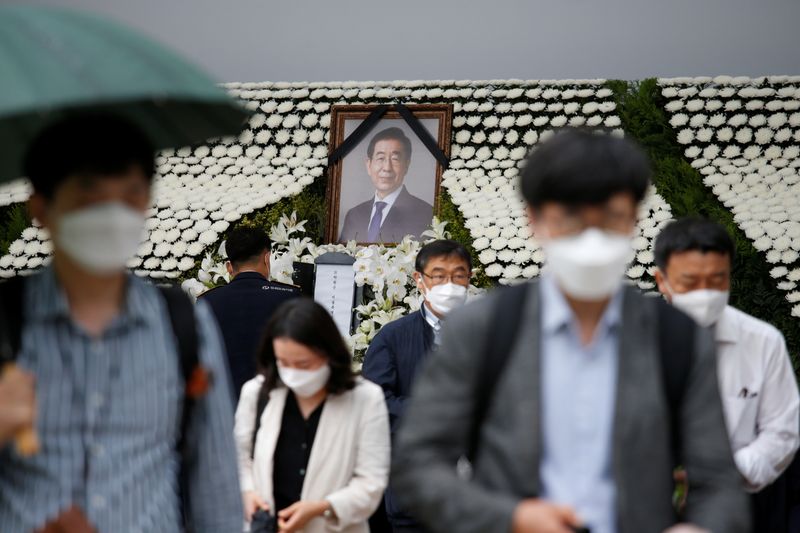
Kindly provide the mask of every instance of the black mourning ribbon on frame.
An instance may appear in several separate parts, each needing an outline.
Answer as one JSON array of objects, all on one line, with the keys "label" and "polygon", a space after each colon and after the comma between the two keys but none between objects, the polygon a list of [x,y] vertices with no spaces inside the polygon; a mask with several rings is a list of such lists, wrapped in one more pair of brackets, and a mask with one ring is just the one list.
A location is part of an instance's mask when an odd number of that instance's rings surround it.
[{"label": "black mourning ribbon on frame", "polygon": [[[370,132],[386,113],[389,109],[389,105],[380,105],[331,153],[328,159],[328,164],[332,165],[345,156]],[[416,135],[438,162],[442,165],[443,169],[447,169],[449,165],[449,160],[433,137],[408,108],[402,104],[398,103],[394,107]]]}]

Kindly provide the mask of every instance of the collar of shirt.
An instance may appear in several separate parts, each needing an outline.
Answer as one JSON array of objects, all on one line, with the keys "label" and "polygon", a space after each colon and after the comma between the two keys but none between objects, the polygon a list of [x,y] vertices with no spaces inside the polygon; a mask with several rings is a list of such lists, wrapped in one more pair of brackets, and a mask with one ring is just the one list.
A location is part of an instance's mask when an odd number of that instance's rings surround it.
[{"label": "collar of shirt", "polygon": [[[555,333],[565,328],[577,327],[577,321],[571,308],[552,275],[544,273],[540,278],[540,283],[542,303],[542,324],[543,332],[550,334]],[[611,298],[599,322],[595,337],[600,333],[617,327],[621,323],[623,290],[622,286]]]},{"label": "collar of shirt", "polygon": [[[32,293],[27,311],[32,320],[45,321],[71,318],[67,296],[56,277],[54,269],[51,264],[40,271],[38,283],[30,284]],[[147,302],[142,293],[145,282],[128,273],[126,281],[125,293],[122,311],[113,322],[114,326],[127,323],[136,324],[145,324],[153,313],[147,307]]]},{"label": "collar of shirt", "polygon": [[387,204],[382,211],[381,222],[382,224],[385,221],[387,216],[393,205],[401,193],[405,186],[401,185],[400,187],[385,197],[380,199],[376,191],[373,202],[372,209],[370,215],[370,221],[374,215],[376,210],[375,206],[376,202],[383,202]]},{"label": "collar of shirt", "polygon": [[435,333],[438,333],[441,325],[441,320],[428,308],[426,303],[424,299],[420,306],[421,311],[426,321],[432,328]]},{"label": "collar of shirt", "polygon": [[736,322],[735,313],[732,312],[730,306],[727,306],[724,310],[714,329],[715,339],[718,343],[726,343],[735,344],[739,339],[739,331]]},{"label": "collar of shirt", "polygon": [[255,271],[242,271],[235,276],[231,281],[231,282],[242,279],[257,279],[267,281],[267,279],[261,274]]}]

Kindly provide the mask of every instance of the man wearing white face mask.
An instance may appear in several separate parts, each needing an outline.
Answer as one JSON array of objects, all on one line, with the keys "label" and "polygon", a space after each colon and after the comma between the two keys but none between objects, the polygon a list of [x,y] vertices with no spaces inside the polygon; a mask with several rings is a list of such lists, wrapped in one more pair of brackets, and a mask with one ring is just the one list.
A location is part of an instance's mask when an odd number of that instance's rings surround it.
[{"label": "man wearing white face mask", "polygon": [[[471,257],[463,245],[451,240],[437,240],[425,244],[420,250],[415,260],[415,271],[413,275],[424,301],[418,311],[383,326],[371,343],[365,356],[362,372],[364,377],[380,385],[383,389],[389,413],[392,433],[398,428],[409,400],[415,379],[429,353],[439,342],[439,332],[443,321],[449,313],[465,303],[472,269]],[[386,512],[394,532],[409,532],[422,531],[422,527],[398,504],[392,491],[388,490],[385,497]]]},{"label": "man wearing white face mask", "polygon": [[[748,532],[745,497],[730,453],[716,381],[712,338],[685,315],[657,299],[643,297],[635,288],[622,286],[639,205],[648,190],[649,166],[643,153],[628,141],[592,132],[565,130],[535,149],[528,158],[521,179],[521,191],[527,205],[532,232],[546,253],[547,271],[539,281],[499,290],[447,317],[438,351],[429,359],[416,384],[398,435],[392,474],[399,500],[432,532],[566,533],[589,530],[594,533],[715,531],[729,533]],[[677,463],[686,465],[691,483],[684,522],[679,524],[672,506],[672,470]],[[469,460],[470,469],[454,467],[461,457]]]},{"label": "man wearing white face mask", "polygon": [[659,289],[671,303],[691,316],[702,326],[713,328],[717,346],[718,381],[730,439],[736,463],[749,491],[753,493],[755,532],[774,533],[786,531],[786,511],[781,509],[786,489],[781,474],[791,462],[800,443],[800,399],[792,365],[783,336],[776,328],[727,304],[731,279],[731,268],[735,250],[733,242],[725,228],[711,221],[698,218],[686,218],[670,223],[658,236],[655,248],[655,258],[658,269],[655,275]]},{"label": "man wearing white face mask", "polygon": [[[201,382],[187,382],[183,366],[183,329],[171,327],[172,309],[159,290],[125,271],[127,262],[135,254],[142,238],[154,170],[154,153],[148,139],[134,125],[113,116],[90,115],[67,118],[46,128],[30,146],[24,167],[34,189],[28,207],[34,219],[51,233],[53,245],[52,264],[24,281],[17,313],[21,313],[21,346],[15,361],[35,378],[37,417],[35,427],[42,445],[38,454],[23,457],[10,447],[0,447],[0,532],[38,531],[47,521],[79,518],[98,531],[143,531],[166,533],[181,532],[187,519],[196,532],[236,531],[241,527],[232,412],[222,345],[209,308],[184,300],[185,320],[193,325],[194,353],[200,366],[192,367],[201,374],[218,377],[206,391],[191,395],[184,391]],[[179,470],[192,482],[180,490]],[[182,461],[182,441],[192,461]],[[9,302],[3,294],[0,305]]]}]

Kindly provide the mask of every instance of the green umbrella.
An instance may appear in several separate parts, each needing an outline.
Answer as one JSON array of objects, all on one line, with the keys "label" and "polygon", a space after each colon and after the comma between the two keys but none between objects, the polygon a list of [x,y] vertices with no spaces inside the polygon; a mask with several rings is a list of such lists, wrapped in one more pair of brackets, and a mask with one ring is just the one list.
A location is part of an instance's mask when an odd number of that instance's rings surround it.
[{"label": "green umbrella", "polygon": [[166,49],[118,24],[86,13],[56,8],[20,6],[0,6],[0,183],[20,177],[22,158],[30,141],[45,125],[67,113],[92,111],[117,113],[135,121],[150,137],[156,148],[187,146],[209,138],[239,133],[248,113],[201,71]]}]

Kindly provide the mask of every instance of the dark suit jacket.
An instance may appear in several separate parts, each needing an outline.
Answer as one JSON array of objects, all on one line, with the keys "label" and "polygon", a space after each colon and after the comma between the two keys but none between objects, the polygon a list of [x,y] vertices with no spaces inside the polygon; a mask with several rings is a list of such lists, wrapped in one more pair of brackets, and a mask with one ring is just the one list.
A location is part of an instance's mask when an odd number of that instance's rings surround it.
[{"label": "dark suit jacket", "polygon": [[[418,238],[430,225],[433,217],[433,209],[432,205],[410,194],[404,185],[401,192],[392,206],[381,227],[378,242],[392,243],[399,242],[407,235],[412,235]],[[371,199],[352,208],[346,213],[343,227],[339,241],[344,242],[351,240],[366,242],[372,208],[375,199]]]},{"label": "dark suit jacket", "polygon": [[228,359],[235,406],[237,404],[242,385],[256,375],[256,351],[261,340],[264,327],[274,311],[278,306],[289,299],[300,296],[300,289],[294,286],[266,280],[263,276],[255,272],[241,272],[229,284],[210,290],[199,297],[209,304],[219,324],[226,350]]},{"label": "dark suit jacket", "polygon": [[[381,328],[369,346],[363,362],[362,375],[383,388],[389,414],[392,436],[396,432],[410,396],[414,381],[429,351],[433,345],[433,331],[420,310],[387,324]],[[389,487],[385,495],[385,505],[388,518],[394,526],[411,527],[421,527],[398,504],[394,492]]]},{"label": "dark suit jacket", "polygon": [[[541,449],[539,363],[541,320],[538,284],[530,283],[521,315],[520,328],[480,429],[480,441],[470,480],[458,475],[455,465],[467,449],[486,339],[490,338],[496,294],[491,294],[450,314],[441,331],[441,344],[420,373],[396,439],[392,466],[393,486],[404,504],[431,530],[437,532],[482,533],[490,531],[510,531],[513,513],[520,500],[541,494],[539,475]],[[625,290],[619,341],[616,400],[613,427],[612,473],[617,493],[617,533],[659,533],[678,521],[672,505],[673,486],[669,407],[663,391],[658,338],[656,301],[631,288]],[[750,531],[748,501],[731,454],[717,383],[714,342],[710,332],[697,327],[693,339],[695,348],[677,419],[681,425],[680,457],[688,475],[689,487],[685,520],[718,533],[745,533]]]}]

